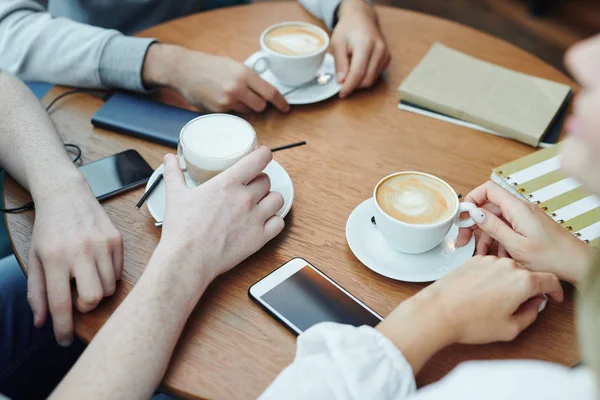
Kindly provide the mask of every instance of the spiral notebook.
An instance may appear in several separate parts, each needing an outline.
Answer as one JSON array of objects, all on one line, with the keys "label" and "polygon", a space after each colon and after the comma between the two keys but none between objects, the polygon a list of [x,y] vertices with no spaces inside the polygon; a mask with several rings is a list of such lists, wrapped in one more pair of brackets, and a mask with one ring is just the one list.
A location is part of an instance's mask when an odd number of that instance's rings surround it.
[{"label": "spiral notebook", "polygon": [[576,236],[595,247],[600,248],[600,198],[589,193],[574,179],[566,176],[560,169],[560,162],[559,155],[561,144],[541,150],[493,170],[491,179],[516,196],[536,204],[554,220]]}]

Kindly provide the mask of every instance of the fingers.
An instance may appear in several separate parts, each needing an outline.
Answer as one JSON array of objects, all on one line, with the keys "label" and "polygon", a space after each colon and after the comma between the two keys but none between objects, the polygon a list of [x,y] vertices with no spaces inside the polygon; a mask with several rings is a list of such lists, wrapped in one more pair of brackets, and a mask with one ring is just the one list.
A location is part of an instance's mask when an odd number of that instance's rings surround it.
[{"label": "fingers", "polygon": [[176,156],[172,154],[166,154],[163,161],[164,166],[163,177],[167,189],[167,193],[173,190],[177,190],[186,187],[185,179],[182,171],[180,165]]},{"label": "fingers", "polygon": [[270,179],[268,175],[264,173],[259,173],[259,175],[246,185],[250,193],[253,200],[254,204],[258,204],[263,198],[268,195],[271,187],[271,183]]},{"label": "fingers", "polygon": [[273,158],[272,152],[266,146],[262,146],[239,161],[233,166],[219,175],[233,180],[238,183],[245,185],[257,176],[263,171]]},{"label": "fingers", "polygon": [[119,232],[118,236],[114,237],[111,244],[112,250],[112,260],[114,269],[115,279],[117,281],[121,279],[124,266],[124,246],[122,237]]},{"label": "fingers", "polygon": [[290,111],[290,107],[285,98],[278,90],[263,79],[259,75],[253,71],[249,70],[248,75],[248,81],[249,87],[261,97],[275,106],[279,111],[286,112]]},{"label": "fingers", "polygon": [[265,110],[267,104],[266,100],[258,95],[249,88],[245,89],[247,90],[242,91],[240,101],[250,108],[252,110],[259,113]]},{"label": "fingers", "polygon": [[[460,228],[455,244],[457,248],[465,246],[470,240],[473,233],[477,228],[477,226],[467,228]],[[469,202],[475,204],[499,217],[503,216],[500,208],[496,205],[492,203],[488,202],[479,205],[475,203],[473,199],[466,198],[464,202]]]},{"label": "fingers", "polygon": [[73,340],[73,322],[71,297],[70,278],[65,269],[57,269],[52,273],[46,272],[52,268],[45,268],[45,276],[48,295],[49,308],[52,315],[53,326],[56,339],[59,344],[64,347],[69,347]]},{"label": "fingers", "polygon": [[497,241],[510,251],[510,249],[515,247],[522,238],[520,234],[516,232],[501,219],[492,213],[481,208],[480,208],[469,211],[470,216],[481,230]]},{"label": "fingers", "polygon": [[270,192],[267,196],[258,203],[258,209],[261,216],[265,221],[275,215],[284,205],[284,198],[280,193],[276,192]]},{"label": "fingers", "polygon": [[386,55],[386,45],[381,41],[376,43],[372,52],[366,73],[360,85],[361,88],[366,88],[372,86],[375,82],[378,77],[380,72],[379,67],[381,61]]},{"label": "fingers", "polygon": [[333,42],[333,53],[335,62],[336,76],[337,81],[341,84],[343,84],[347,76],[349,67],[349,60],[347,44],[346,39],[345,40]]},{"label": "fingers", "polygon": [[564,298],[563,289],[557,276],[551,273],[533,272],[527,283],[526,289],[529,297],[533,297],[538,295],[545,294],[550,295],[556,302],[562,302]]},{"label": "fingers", "polygon": [[522,305],[511,317],[512,321],[516,326],[519,333],[521,332],[529,326],[536,320],[539,313],[540,307],[545,300],[542,298],[536,297],[529,300]]},{"label": "fingers", "polygon": [[284,219],[278,216],[274,215],[265,222],[264,230],[267,241],[271,240],[279,234],[283,229],[285,225]]},{"label": "fingers", "polygon": [[485,232],[481,234],[477,243],[476,250],[476,255],[479,256],[484,256],[488,255],[490,246],[491,246],[494,240],[490,235]]},{"label": "fingers", "polygon": [[76,265],[75,277],[77,289],[78,297],[76,302],[76,306],[79,311],[83,313],[89,312],[95,308],[104,296],[104,292],[98,272],[95,265],[87,261],[82,261]]},{"label": "fingers", "polygon": [[27,283],[28,285],[27,297],[34,316],[34,325],[38,328],[44,325],[47,318],[48,307],[46,290],[45,279],[41,263],[34,251],[32,246],[32,251],[30,251],[29,259]]},{"label": "fingers", "polygon": [[232,105],[232,110],[233,110],[241,114],[248,114],[251,112],[250,108],[240,101],[237,101],[236,103]]},{"label": "fingers", "polygon": [[498,247],[498,257],[501,258],[510,258],[510,254],[507,251],[505,247],[501,244],[499,244]]},{"label": "fingers", "polygon": [[470,240],[473,233],[473,228],[459,228],[459,232],[455,243],[456,247],[459,248],[465,246]]},{"label": "fingers", "polygon": [[467,195],[465,200],[474,203],[480,207],[488,203],[492,203],[495,207],[491,205],[485,207],[485,208],[492,207],[494,214],[503,216],[508,222],[512,224],[512,216],[525,208],[523,201],[519,199],[492,181],[488,181],[471,192]]},{"label": "fingers", "polygon": [[340,97],[343,98],[347,97],[354,89],[356,89],[363,79],[366,73],[370,57],[374,47],[374,43],[372,41],[368,41],[352,50],[352,55],[350,67],[347,77],[340,91]]},{"label": "fingers", "polygon": [[96,263],[97,273],[99,277],[102,289],[103,295],[105,297],[111,296],[115,292],[116,286],[115,269],[113,265],[113,258],[111,253],[99,254],[96,259]]}]

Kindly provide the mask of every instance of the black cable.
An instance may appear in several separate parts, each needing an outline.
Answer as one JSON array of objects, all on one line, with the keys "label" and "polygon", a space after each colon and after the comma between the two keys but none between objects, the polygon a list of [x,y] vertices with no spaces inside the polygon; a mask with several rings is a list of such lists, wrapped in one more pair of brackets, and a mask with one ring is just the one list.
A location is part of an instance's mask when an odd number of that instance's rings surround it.
[{"label": "black cable", "polygon": [[110,94],[108,93],[102,94],[86,89],[74,89],[69,91],[68,91],[61,94],[54,98],[46,107],[46,111],[48,112],[52,107],[52,106],[65,97],[75,94],[81,93],[85,93],[99,98],[103,100],[107,100],[106,99]]},{"label": "black cable", "polygon": [[82,155],[82,151],[80,147],[74,144],[64,144],[65,147],[75,149],[76,153],[76,157],[74,158],[72,162],[75,164],[80,160]]},{"label": "black cable", "polygon": [[19,213],[27,211],[32,210],[34,209],[34,205],[33,201],[27,203],[20,207],[5,209],[0,208],[0,212],[5,213]]}]

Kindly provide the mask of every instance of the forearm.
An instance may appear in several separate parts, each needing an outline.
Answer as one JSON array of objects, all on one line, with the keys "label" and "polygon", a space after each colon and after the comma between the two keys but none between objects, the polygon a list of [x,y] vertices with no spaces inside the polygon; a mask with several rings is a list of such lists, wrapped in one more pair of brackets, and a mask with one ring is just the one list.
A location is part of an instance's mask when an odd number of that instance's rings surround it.
[{"label": "forearm", "polygon": [[82,356],[50,398],[115,399],[149,399],[165,372],[171,355],[189,315],[210,281],[208,274],[199,284],[192,285],[189,278],[180,268],[185,265],[196,265],[198,274],[202,272],[202,267],[197,265],[199,261],[187,259],[185,250],[179,251],[160,243],[144,273],[134,288],[94,338]]},{"label": "forearm", "polygon": [[147,48],[155,39],[126,37],[117,31],[88,25],[60,17],[55,17],[44,10],[40,4],[31,0],[2,0],[0,4],[0,67],[9,71],[25,80],[43,81],[72,86],[95,88],[119,88],[136,91],[145,91],[140,75]]},{"label": "forearm", "polygon": [[33,198],[43,198],[47,190],[53,190],[62,185],[73,182],[81,183],[84,179],[72,163],[52,122],[40,103],[24,84],[6,71],[0,71],[0,166],[4,169],[24,187],[31,190]]}]

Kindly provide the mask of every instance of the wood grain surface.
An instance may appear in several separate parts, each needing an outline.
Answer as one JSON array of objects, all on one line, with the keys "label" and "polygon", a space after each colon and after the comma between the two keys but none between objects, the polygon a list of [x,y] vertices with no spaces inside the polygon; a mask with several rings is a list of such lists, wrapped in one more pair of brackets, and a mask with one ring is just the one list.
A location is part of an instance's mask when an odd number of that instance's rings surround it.
[{"label": "wood grain surface", "polygon": [[[191,317],[173,357],[162,386],[166,391],[190,398],[233,399],[254,399],[293,358],[296,338],[252,302],[247,295],[248,287],[293,257],[304,257],[383,316],[426,285],[400,282],[379,276],[365,267],[353,256],[345,240],[345,223],[353,208],[370,196],[374,186],[382,176],[401,170],[420,170],[436,175],[447,181],[460,193],[465,194],[488,179],[492,168],[532,152],[532,148],[512,141],[398,110],[396,89],[435,41],[491,62],[530,74],[574,85],[565,75],[533,56],[505,42],[458,24],[422,14],[386,7],[378,7],[382,27],[394,57],[386,75],[370,90],[359,91],[346,100],[335,98],[318,104],[294,107],[286,116],[271,108],[261,115],[244,116],[256,129],[260,143],[272,147],[306,139],[309,145],[275,154],[275,158],[287,169],[294,183],[296,198],[283,233],[266,247],[211,285]],[[258,49],[258,36],[268,25],[287,20],[316,21],[295,2],[257,4],[194,15],[157,26],[142,33],[165,42],[181,44],[193,49],[224,55],[242,61]],[[550,303],[536,323],[513,342],[478,346],[452,346],[433,357],[418,376],[419,386],[437,381],[461,361],[476,359],[532,358],[572,365],[579,359],[573,316],[572,288],[568,287],[566,301],[561,304]],[[115,296],[102,302],[95,311],[75,317],[77,334],[88,342],[136,283],[159,240],[160,234],[146,208],[136,212],[134,206],[144,190],[138,189],[104,203],[104,207],[124,236],[125,248],[125,271]],[[92,127],[90,118],[103,102],[91,96],[82,94],[66,98],[55,106],[52,116],[63,140],[81,145],[85,163],[131,148],[137,149],[153,167],[158,167],[164,154],[172,149]],[[26,266],[34,213],[6,215],[10,237],[21,265]],[[5,206],[17,206],[30,198],[10,177],[5,184]],[[161,91],[156,97],[173,104],[186,105],[173,92]],[[45,103],[66,89],[56,87],[44,99]]]}]

